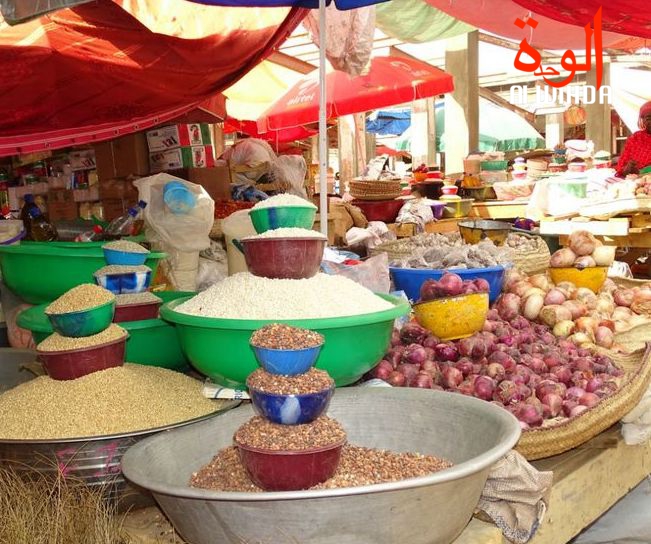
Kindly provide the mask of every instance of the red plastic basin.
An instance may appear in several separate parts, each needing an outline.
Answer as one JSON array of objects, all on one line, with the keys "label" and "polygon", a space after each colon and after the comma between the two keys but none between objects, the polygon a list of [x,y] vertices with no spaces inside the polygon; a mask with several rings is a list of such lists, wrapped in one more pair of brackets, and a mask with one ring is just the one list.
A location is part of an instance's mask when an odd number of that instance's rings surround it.
[{"label": "red plastic basin", "polygon": [[368,221],[381,221],[387,223],[394,223],[400,210],[406,201],[402,200],[392,200],[372,201],[354,200],[352,204],[361,209]]},{"label": "red plastic basin", "polygon": [[56,351],[46,352],[37,350],[37,354],[47,373],[54,380],[70,380],[82,377],[88,374],[110,368],[124,365],[127,334],[123,338],[100,345],[87,348],[63,351]]},{"label": "red plastic basin", "polygon": [[301,237],[242,239],[241,244],[243,248],[246,263],[250,272],[255,275],[275,279],[299,279],[310,278],[318,272],[326,243],[326,239]]},{"label": "red plastic basin", "polygon": [[237,444],[241,460],[251,479],[258,486],[267,491],[286,491],[306,489],[323,482],[332,477],[336,471],[340,461],[342,448],[346,441],[345,439],[340,442],[326,447],[300,451],[285,451],[263,450]]},{"label": "red plastic basin", "polygon": [[158,318],[159,308],[162,304],[162,300],[160,301],[155,301],[139,304],[116,305],[113,321],[114,323],[135,321]]}]

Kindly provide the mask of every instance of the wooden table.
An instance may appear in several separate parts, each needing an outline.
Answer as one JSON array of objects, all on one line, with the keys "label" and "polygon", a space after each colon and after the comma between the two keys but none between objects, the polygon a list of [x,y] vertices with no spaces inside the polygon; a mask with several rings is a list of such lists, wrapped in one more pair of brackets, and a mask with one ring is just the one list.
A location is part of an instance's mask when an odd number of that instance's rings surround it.
[{"label": "wooden table", "polygon": [[528,201],[516,200],[518,201],[496,201],[474,202],[470,216],[472,218],[495,219],[493,220],[508,219],[513,219],[525,216]]},{"label": "wooden table", "polygon": [[[554,479],[548,512],[540,529],[529,544],[565,544],[596,520],[651,472],[651,442],[641,446],[625,446],[617,425],[580,447],[560,455],[533,462],[537,469],[554,472]],[[130,512],[125,521],[125,529],[135,544],[164,544],[171,543],[182,544],[162,514],[156,507]],[[492,524],[473,518],[464,531],[452,544],[509,544],[499,529]]]}]

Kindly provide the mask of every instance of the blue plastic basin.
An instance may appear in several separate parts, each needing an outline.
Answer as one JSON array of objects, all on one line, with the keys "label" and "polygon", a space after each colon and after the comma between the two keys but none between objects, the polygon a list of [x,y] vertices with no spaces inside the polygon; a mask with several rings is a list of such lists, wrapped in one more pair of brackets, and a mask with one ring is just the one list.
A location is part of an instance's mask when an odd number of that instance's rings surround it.
[{"label": "blue plastic basin", "polygon": [[391,274],[397,291],[403,290],[411,301],[418,301],[420,297],[420,289],[422,285],[426,280],[431,279],[437,280],[441,278],[445,272],[449,272],[457,274],[464,280],[473,280],[479,278],[485,279],[490,284],[489,299],[492,304],[499,296],[502,290],[504,274],[507,267],[503,266],[472,269],[415,269],[390,267]]},{"label": "blue plastic basin", "polygon": [[108,265],[123,265],[136,266],[143,265],[149,256],[149,253],[141,252],[140,253],[123,251],[107,248],[103,248],[105,258]]},{"label": "blue plastic basin", "polygon": [[315,347],[293,350],[274,349],[252,346],[257,359],[261,366],[268,372],[273,374],[290,375],[295,375],[307,372],[315,363],[319,355],[322,346],[320,345]]},{"label": "blue plastic basin", "polygon": [[333,387],[314,393],[299,395],[285,395],[266,393],[249,387],[249,392],[253,406],[258,414],[277,424],[293,425],[310,423],[325,412],[335,389],[333,385]]}]

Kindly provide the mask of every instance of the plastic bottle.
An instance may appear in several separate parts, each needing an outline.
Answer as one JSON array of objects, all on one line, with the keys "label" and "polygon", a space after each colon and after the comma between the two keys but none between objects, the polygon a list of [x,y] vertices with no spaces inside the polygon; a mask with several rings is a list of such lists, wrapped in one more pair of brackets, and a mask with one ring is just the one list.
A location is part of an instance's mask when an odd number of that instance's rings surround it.
[{"label": "plastic bottle", "polygon": [[32,240],[43,242],[57,240],[58,235],[55,227],[47,221],[39,208],[36,206],[29,210],[30,218],[30,229],[27,234],[30,235]]},{"label": "plastic bottle", "polygon": [[132,234],[134,224],[142,210],[146,207],[146,203],[140,200],[137,206],[138,207],[130,208],[126,214],[117,218],[110,222],[106,230],[106,234],[112,236],[128,236]]},{"label": "plastic bottle", "polygon": [[86,231],[80,234],[75,238],[75,242],[87,242],[96,241],[100,239],[103,233],[103,228],[99,225],[95,225],[92,230]]},{"label": "plastic bottle", "polygon": [[36,209],[40,214],[40,210],[34,200],[34,196],[30,193],[26,193],[23,198],[24,203],[21,209],[20,214],[20,218],[23,222],[26,234],[25,240],[33,240],[31,233],[32,218],[30,214],[30,210]]}]

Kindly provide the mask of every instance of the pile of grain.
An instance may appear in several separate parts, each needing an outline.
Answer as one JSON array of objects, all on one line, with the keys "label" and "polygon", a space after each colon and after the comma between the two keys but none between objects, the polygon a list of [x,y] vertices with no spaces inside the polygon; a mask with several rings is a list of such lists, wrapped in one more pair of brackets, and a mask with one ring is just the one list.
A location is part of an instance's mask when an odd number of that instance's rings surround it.
[{"label": "pile of grain", "polygon": [[151,272],[151,269],[145,265],[108,265],[101,268],[94,273],[94,276],[100,276],[115,275],[137,273],[142,273]]},{"label": "pile of grain", "polygon": [[97,334],[84,337],[66,337],[55,332],[37,345],[37,351],[48,352],[64,351],[88,348],[115,341],[124,337],[127,335],[127,331],[118,325],[112,323],[107,329]]},{"label": "pile of grain", "polygon": [[170,370],[142,365],[126,364],[124,366],[96,372],[74,380],[60,381],[43,376],[20,385],[0,395],[0,439],[63,439],[77,437],[89,437],[145,430],[189,420],[213,412],[225,402],[210,400],[202,396],[202,385],[199,381]]},{"label": "pile of grain", "polygon": [[180,313],[199,316],[230,319],[274,320],[330,318],[366,314],[391,309],[393,305],[354,281],[338,275],[319,274],[307,279],[272,279],[255,276],[249,273],[243,272],[228,277],[175,308]]},{"label": "pile of grain", "polygon": [[82,311],[97,307],[115,300],[115,295],[102,287],[92,284],[81,284],[71,289],[51,303],[45,309],[45,314],[62,314]]},{"label": "pile of grain", "polygon": [[313,203],[295,195],[287,194],[279,194],[256,203],[252,210],[267,208],[285,206],[308,207],[318,209]]},{"label": "pile of grain", "polygon": [[119,306],[143,304],[158,302],[162,302],[162,299],[150,292],[141,292],[143,293],[124,294],[116,295],[116,305]]},{"label": "pile of grain", "polygon": [[107,249],[129,253],[149,253],[149,250],[137,243],[126,240],[116,240],[103,245],[103,249]]}]

